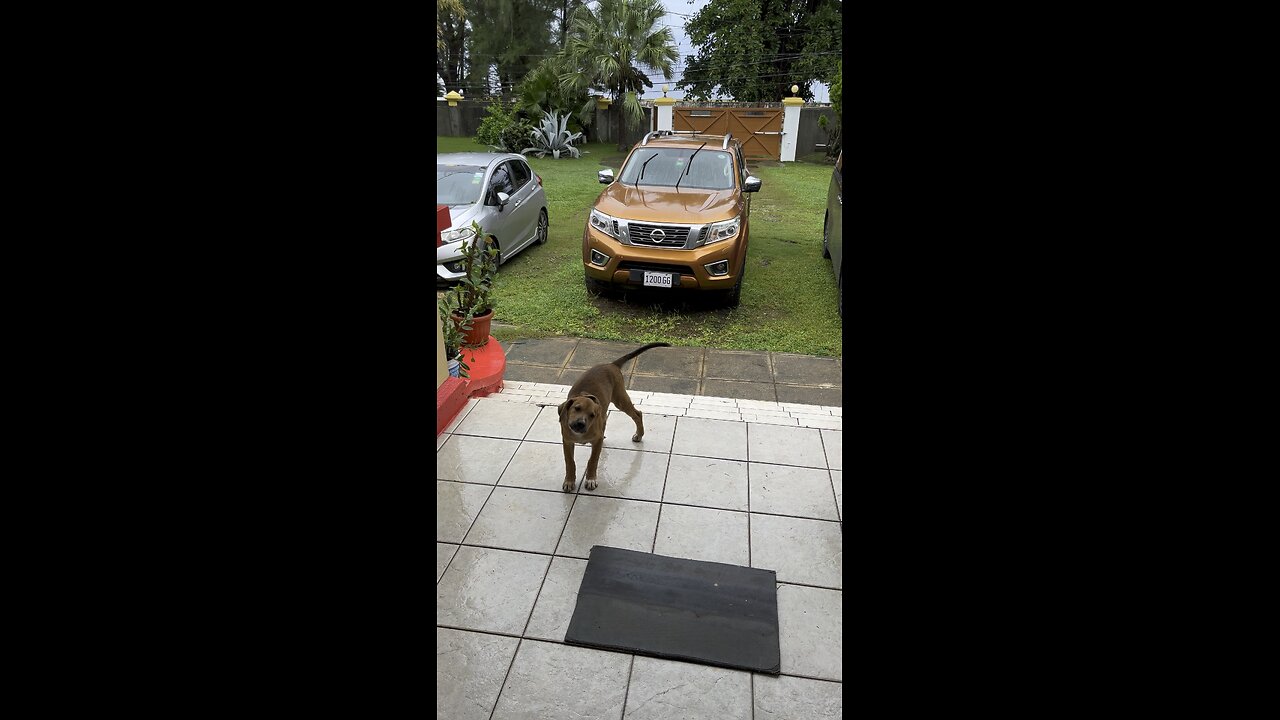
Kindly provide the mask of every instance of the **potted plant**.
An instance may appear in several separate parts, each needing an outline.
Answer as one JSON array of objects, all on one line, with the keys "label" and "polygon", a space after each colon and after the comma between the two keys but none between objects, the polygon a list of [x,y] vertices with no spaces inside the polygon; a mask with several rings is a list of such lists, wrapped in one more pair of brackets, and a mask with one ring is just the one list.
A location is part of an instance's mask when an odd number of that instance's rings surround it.
[{"label": "potted plant", "polygon": [[463,328],[470,329],[471,325],[470,318],[464,318],[464,322],[461,327],[451,319],[451,305],[447,295],[438,302],[438,311],[442,320],[441,324],[449,375],[453,377],[469,378],[469,367],[463,358],[462,352],[463,336]]},{"label": "potted plant", "polygon": [[[472,221],[472,238],[463,242],[461,249],[464,275],[446,295],[454,324],[463,332],[464,345],[468,347],[480,347],[487,344],[493,313],[492,282],[497,270],[497,249],[492,246],[477,223]],[[461,327],[465,322],[469,322],[470,327]]]}]

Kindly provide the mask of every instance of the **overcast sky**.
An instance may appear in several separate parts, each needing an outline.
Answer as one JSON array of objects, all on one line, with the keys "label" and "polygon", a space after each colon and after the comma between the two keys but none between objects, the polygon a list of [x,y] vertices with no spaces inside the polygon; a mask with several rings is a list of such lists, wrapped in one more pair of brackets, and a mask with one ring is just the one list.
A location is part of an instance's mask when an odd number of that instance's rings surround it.
[{"label": "overcast sky", "polygon": [[[649,75],[655,86],[647,90],[641,97],[650,98],[662,97],[661,86],[665,82],[672,88],[667,95],[682,100],[685,92],[675,90],[675,84],[681,80],[686,64],[686,57],[695,53],[694,48],[684,29],[686,21],[711,1],[709,0],[660,0],[667,13],[659,22],[670,29],[675,39],[680,57],[673,65],[673,73],[671,81],[665,81],[660,72]],[[813,89],[816,102],[829,102],[828,86],[815,82]]]},{"label": "overcast sky", "polygon": [[[710,0],[661,0],[662,5],[666,8],[667,13],[660,22],[671,30],[675,38],[680,58],[675,64],[672,80],[669,84],[674,89],[674,83],[680,80],[685,69],[686,57],[695,53],[694,47],[683,29],[688,19],[709,3]],[[658,73],[657,77],[651,77],[655,87],[646,91],[641,97],[648,98],[661,97],[662,76]],[[815,83],[813,87],[816,102],[829,102],[827,85]],[[683,99],[684,91],[674,91],[667,94],[678,99]]]}]

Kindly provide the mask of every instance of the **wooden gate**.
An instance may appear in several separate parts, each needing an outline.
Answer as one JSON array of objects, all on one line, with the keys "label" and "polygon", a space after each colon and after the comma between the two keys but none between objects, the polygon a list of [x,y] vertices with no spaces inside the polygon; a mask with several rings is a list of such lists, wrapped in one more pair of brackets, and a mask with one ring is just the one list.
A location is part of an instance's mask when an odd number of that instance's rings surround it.
[{"label": "wooden gate", "polygon": [[729,133],[742,144],[746,157],[780,160],[783,117],[783,108],[715,108],[673,107],[672,129],[676,131],[694,131],[705,134],[722,135]]}]

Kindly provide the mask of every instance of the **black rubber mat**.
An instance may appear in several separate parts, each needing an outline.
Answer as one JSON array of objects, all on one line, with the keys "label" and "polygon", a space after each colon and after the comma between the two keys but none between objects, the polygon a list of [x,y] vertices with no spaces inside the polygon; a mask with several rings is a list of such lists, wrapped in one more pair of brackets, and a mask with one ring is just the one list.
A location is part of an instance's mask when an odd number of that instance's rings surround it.
[{"label": "black rubber mat", "polygon": [[602,546],[594,546],[579,590],[576,607],[565,638],[566,643],[773,674],[781,672],[775,571],[669,557]]}]

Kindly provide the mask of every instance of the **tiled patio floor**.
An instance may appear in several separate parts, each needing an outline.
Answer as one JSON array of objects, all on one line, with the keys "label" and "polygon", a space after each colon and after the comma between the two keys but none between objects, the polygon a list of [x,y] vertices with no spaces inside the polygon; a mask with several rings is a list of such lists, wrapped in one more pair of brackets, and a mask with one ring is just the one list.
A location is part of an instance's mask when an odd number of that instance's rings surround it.
[{"label": "tiled patio floor", "polygon": [[[631,443],[634,422],[612,409],[595,492],[582,489],[590,446],[577,447],[578,485],[573,493],[560,492],[564,469],[555,404],[567,397],[568,386],[509,381],[503,392],[470,402],[437,440],[437,718],[453,720],[529,718],[689,719],[840,718],[842,707],[842,419],[839,407],[628,391],[645,418],[646,435],[641,443]],[[780,677],[567,645],[563,643],[591,546],[600,545],[777,570],[782,673]]]}]

